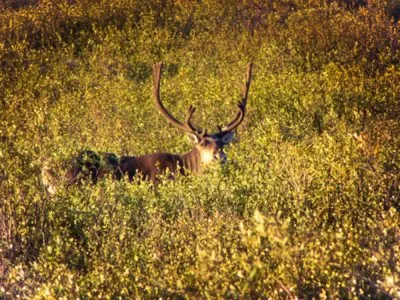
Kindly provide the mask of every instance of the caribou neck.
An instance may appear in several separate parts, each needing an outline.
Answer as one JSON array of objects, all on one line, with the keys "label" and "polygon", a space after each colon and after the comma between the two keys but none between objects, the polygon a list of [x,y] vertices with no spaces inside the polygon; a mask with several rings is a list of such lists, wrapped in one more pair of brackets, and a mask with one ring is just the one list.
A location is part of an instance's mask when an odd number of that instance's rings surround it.
[{"label": "caribou neck", "polygon": [[194,173],[200,173],[202,170],[202,162],[200,150],[196,147],[195,147],[190,151],[181,155],[182,161],[185,169],[189,170]]}]

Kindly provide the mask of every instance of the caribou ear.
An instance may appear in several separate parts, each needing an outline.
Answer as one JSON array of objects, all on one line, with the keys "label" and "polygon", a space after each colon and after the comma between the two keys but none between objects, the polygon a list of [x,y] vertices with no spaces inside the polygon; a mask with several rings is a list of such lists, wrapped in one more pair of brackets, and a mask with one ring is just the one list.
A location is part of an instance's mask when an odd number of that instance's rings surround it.
[{"label": "caribou ear", "polygon": [[197,135],[193,134],[194,133],[187,132],[186,135],[187,137],[190,141],[191,142],[195,144],[198,144],[200,141]]},{"label": "caribou ear", "polygon": [[222,141],[225,145],[226,145],[232,142],[232,141],[234,137],[234,133],[233,132],[230,132],[226,133],[224,136],[223,134]]}]

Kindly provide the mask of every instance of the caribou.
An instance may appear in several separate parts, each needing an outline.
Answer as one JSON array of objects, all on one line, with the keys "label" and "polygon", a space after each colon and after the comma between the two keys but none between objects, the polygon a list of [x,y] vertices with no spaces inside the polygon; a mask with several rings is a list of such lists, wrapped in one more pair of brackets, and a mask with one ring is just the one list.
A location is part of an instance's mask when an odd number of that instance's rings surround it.
[{"label": "caribou", "polygon": [[196,108],[190,104],[184,122],[179,121],[166,109],[161,100],[160,93],[160,82],[163,63],[158,63],[153,66],[153,96],[156,106],[161,113],[173,126],[189,135],[195,144],[193,149],[183,154],[175,154],[159,152],[140,156],[123,156],[120,160],[119,168],[124,177],[126,174],[131,182],[137,173],[146,179],[156,182],[159,174],[165,174],[168,170],[170,177],[174,178],[176,174],[185,174],[186,172],[197,173],[201,173],[205,166],[214,161],[219,161],[224,164],[227,158],[223,148],[232,141],[234,136],[234,131],[243,121],[245,114],[247,102],[251,79],[252,67],[251,63],[247,64],[246,76],[246,80],[241,101],[237,103],[238,112],[232,121],[223,128],[218,125],[218,131],[210,134],[205,130],[194,126],[192,122],[192,118]]},{"label": "caribou", "polygon": [[[141,178],[157,183],[159,175],[168,173],[170,178],[174,179],[176,175],[180,174],[193,173],[201,173],[204,168],[214,161],[218,161],[222,164],[226,162],[227,158],[223,148],[232,141],[234,136],[234,131],[242,122],[245,116],[246,108],[250,85],[252,72],[252,64],[248,63],[246,71],[246,79],[243,90],[242,99],[237,103],[238,110],[232,121],[223,127],[217,126],[218,131],[209,134],[207,130],[198,128],[193,125],[192,120],[193,115],[196,109],[190,104],[184,122],[179,121],[166,109],[161,100],[160,93],[160,82],[163,65],[163,63],[158,63],[153,66],[153,97],[157,108],[161,113],[173,126],[189,135],[195,144],[191,150],[182,154],[175,154],[160,152],[138,156],[123,156],[119,158],[114,153],[98,153],[91,150],[85,150],[79,153],[67,174],[67,182],[69,185],[74,184],[82,180],[86,180],[90,179],[94,185],[101,178],[107,175],[111,175],[114,179],[119,180],[127,176],[130,182],[139,174]],[[48,171],[45,167],[42,171],[43,179],[45,185],[51,181],[46,178]]]}]

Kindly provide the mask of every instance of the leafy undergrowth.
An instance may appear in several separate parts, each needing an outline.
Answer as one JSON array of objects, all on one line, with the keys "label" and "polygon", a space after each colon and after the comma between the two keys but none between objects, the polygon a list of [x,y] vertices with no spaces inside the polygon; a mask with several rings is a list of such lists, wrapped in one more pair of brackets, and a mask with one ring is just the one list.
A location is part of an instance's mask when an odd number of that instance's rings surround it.
[{"label": "leafy undergrowth", "polygon": [[[356,5],[346,5],[347,1],[268,1],[261,3],[250,1],[81,1],[27,1],[31,4],[17,9],[1,8],[0,33],[0,298],[7,298],[217,298],[400,298],[400,83],[398,26],[389,16],[395,14],[395,2],[353,1]],[[175,181],[166,180],[156,188],[147,182],[116,182],[107,177],[96,185],[66,186],[64,174],[73,157],[82,149],[113,152],[119,155],[137,155],[159,151],[183,153],[192,147],[182,134],[171,127],[155,108],[152,98],[151,65],[159,61],[165,62],[161,86],[162,99],[169,110],[182,120],[189,105],[197,106],[194,122],[210,129],[229,121],[235,114],[235,104],[240,98],[246,64],[252,60],[254,67],[246,118],[237,131],[237,139],[227,151],[229,159],[225,166],[213,165],[199,176],[178,177]],[[41,175],[44,168],[51,168],[58,189],[54,195],[49,194]]]}]

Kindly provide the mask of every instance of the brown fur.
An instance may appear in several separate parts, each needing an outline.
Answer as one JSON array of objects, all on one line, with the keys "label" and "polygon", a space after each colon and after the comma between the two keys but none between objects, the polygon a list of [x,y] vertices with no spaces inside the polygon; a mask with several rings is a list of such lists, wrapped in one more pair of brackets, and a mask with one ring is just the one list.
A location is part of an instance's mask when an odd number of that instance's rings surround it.
[{"label": "brown fur", "polygon": [[119,166],[121,173],[125,176],[127,175],[131,182],[136,174],[140,174],[144,179],[156,182],[159,174],[164,174],[168,171],[173,179],[177,174],[185,174],[185,171],[191,171],[196,173],[200,171],[200,155],[198,149],[195,148],[191,151],[182,155],[166,153],[159,153],[149,154],[137,157],[133,156],[125,156],[121,157]]}]

